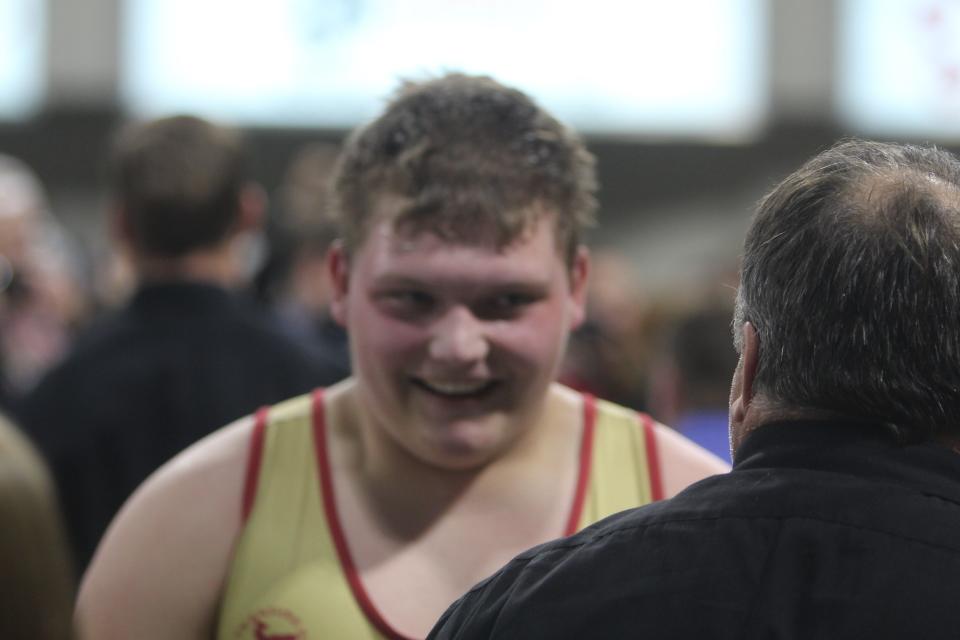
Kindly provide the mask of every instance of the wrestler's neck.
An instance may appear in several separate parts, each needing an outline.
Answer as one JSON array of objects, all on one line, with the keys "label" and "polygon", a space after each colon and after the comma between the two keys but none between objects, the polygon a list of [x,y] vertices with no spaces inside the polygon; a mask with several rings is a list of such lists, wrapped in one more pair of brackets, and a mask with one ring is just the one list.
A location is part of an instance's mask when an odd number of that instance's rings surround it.
[{"label": "wrestler's neck", "polygon": [[522,487],[527,476],[551,476],[542,473],[543,469],[558,466],[558,460],[574,459],[582,427],[582,400],[578,395],[556,385],[550,388],[541,404],[530,411],[521,421],[526,427],[494,456],[482,464],[461,468],[430,463],[415,455],[375,422],[375,418],[364,407],[354,381],[341,386],[340,398],[334,398],[335,408],[341,419],[337,420],[340,439],[354,440],[346,445],[352,448],[353,474],[369,491],[384,495],[393,495],[400,500],[421,503],[435,503],[453,500],[464,492],[502,496],[504,491],[515,492]]}]

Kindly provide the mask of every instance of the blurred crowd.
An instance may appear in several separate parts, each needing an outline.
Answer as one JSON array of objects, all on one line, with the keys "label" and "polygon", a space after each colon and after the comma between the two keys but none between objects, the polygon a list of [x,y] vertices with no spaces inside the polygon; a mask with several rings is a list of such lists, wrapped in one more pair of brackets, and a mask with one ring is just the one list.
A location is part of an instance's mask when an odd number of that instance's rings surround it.
[{"label": "blurred crowd", "polygon": [[[726,388],[735,358],[729,332],[736,278],[736,264],[718,264],[698,282],[683,282],[682,286],[651,291],[628,255],[618,247],[594,247],[587,322],[572,335],[561,376],[564,384],[645,412],[673,426],[687,412],[726,411]],[[64,356],[76,336],[103,314],[122,305],[132,292],[129,262],[121,247],[103,256],[87,254],[49,208],[40,177],[16,158],[0,157],[0,402],[9,413],[37,383],[45,371]],[[235,284],[238,291],[270,316],[279,328],[309,352],[333,359],[344,378],[349,374],[346,332],[328,316],[329,289],[324,266],[325,252],[337,233],[325,210],[326,180],[336,159],[337,147],[328,143],[307,144],[292,160],[270,201],[270,212],[256,239],[256,256],[247,259],[256,266]]]}]

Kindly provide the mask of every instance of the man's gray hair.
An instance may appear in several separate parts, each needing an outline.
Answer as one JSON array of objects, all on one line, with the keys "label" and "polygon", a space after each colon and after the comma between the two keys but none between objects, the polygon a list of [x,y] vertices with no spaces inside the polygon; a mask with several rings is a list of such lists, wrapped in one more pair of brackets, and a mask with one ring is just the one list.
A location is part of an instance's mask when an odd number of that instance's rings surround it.
[{"label": "man's gray hair", "polygon": [[939,433],[960,432],[960,163],[952,154],[934,147],[847,140],[819,154],[786,179],[761,201],[745,240],[743,264],[734,321],[734,336],[739,352],[742,323],[749,321],[756,328],[760,345],[755,391],[787,407],[835,411],[855,417],[893,423],[913,440],[924,440]]}]

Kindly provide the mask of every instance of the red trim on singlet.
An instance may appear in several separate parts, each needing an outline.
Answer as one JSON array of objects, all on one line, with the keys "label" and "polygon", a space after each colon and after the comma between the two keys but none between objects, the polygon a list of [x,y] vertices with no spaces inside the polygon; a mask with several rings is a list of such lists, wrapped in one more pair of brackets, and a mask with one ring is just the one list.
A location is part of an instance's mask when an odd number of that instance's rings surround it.
[{"label": "red trim on singlet", "polygon": [[652,501],[657,501],[664,498],[664,493],[662,481],[660,461],[657,447],[655,429],[653,421],[651,417],[640,412],[638,416],[642,424],[644,433],[648,472],[650,480]]},{"label": "red trim on singlet", "polygon": [[327,446],[322,390],[318,390],[313,393],[313,417],[314,437],[324,509],[330,532],[342,567],[351,590],[361,609],[373,626],[382,634],[391,640],[414,640],[401,634],[391,627],[378,610],[364,587],[352,558],[341,524],[336,504]]},{"label": "red trim on singlet", "polygon": [[252,510],[257,488],[264,444],[265,431],[268,415],[268,407],[262,407],[255,413],[254,424],[251,436],[242,500],[242,522],[246,523]]},{"label": "red trim on singlet", "polygon": [[568,536],[577,532],[583,509],[586,499],[586,495],[592,463],[592,458],[596,413],[596,403],[594,395],[583,393],[583,426],[580,445],[578,477],[571,509],[563,535]]}]

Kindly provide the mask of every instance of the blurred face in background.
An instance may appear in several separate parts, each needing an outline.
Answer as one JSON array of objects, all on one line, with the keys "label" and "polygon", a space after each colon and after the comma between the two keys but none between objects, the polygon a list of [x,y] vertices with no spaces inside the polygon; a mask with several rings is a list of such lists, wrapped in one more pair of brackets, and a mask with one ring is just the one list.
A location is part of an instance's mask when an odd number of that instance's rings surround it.
[{"label": "blurred face in background", "polygon": [[0,255],[4,261],[3,268],[13,268],[17,265],[24,265],[28,262],[30,248],[37,238],[43,204],[27,180],[13,173],[0,175]]}]

